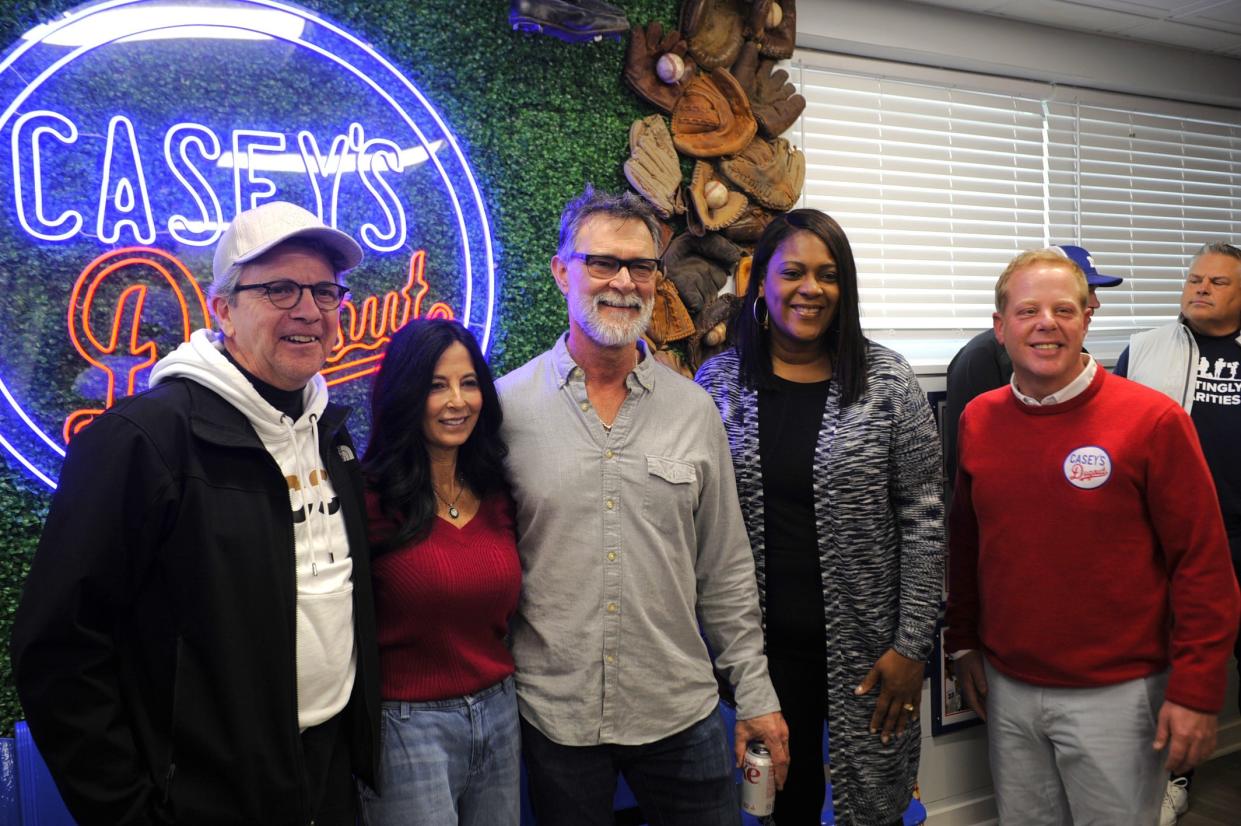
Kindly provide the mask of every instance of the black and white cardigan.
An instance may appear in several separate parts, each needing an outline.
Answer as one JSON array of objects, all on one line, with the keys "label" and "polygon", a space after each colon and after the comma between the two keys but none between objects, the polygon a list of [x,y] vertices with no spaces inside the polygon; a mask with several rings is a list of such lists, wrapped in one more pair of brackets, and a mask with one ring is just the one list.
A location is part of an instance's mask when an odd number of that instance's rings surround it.
[{"label": "black and white cardigan", "polygon": [[[944,546],[941,455],[938,437],[926,397],[908,363],[897,352],[868,341],[866,393],[842,411],[838,383],[830,385],[816,448],[813,472],[815,514],[826,626],[827,697],[832,791],[836,822],[853,826],[877,826],[897,821],[909,804],[918,772],[921,727],[915,723],[885,744],[868,730],[878,690],[859,698],[852,692],[876,661],[889,647],[910,658],[925,660],[931,652],[943,585]],[[765,585],[764,510],[756,391],[742,385],[738,353],[730,349],[704,363],[696,377],[720,409],[730,445],[742,509],[754,556],[764,618],[769,598]]]}]

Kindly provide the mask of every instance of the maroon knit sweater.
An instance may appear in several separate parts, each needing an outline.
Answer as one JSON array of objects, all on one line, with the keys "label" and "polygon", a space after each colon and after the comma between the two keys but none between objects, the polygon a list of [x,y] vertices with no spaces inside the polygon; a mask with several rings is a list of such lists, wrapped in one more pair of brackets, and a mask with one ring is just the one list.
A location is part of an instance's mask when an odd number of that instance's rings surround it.
[{"label": "maroon knit sweater", "polygon": [[[515,542],[513,503],[506,493],[494,493],[483,500],[475,517],[461,529],[437,516],[430,533],[422,542],[411,543],[376,558],[372,565],[380,656],[382,699],[398,701],[427,701],[458,697],[480,691],[514,673],[514,662],[506,644],[509,619],[516,609],[520,588],[521,570]],[[391,524],[378,514],[378,497],[368,490],[367,501],[372,541],[391,530]]]}]

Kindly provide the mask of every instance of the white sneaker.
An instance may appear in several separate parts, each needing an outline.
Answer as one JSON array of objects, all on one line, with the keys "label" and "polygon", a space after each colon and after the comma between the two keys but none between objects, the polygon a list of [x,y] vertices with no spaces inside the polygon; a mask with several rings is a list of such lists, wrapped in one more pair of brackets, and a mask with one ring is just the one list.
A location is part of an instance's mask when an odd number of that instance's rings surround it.
[{"label": "white sneaker", "polygon": [[1188,810],[1188,778],[1181,777],[1168,780],[1161,808],[1160,826],[1174,826],[1180,816]]}]

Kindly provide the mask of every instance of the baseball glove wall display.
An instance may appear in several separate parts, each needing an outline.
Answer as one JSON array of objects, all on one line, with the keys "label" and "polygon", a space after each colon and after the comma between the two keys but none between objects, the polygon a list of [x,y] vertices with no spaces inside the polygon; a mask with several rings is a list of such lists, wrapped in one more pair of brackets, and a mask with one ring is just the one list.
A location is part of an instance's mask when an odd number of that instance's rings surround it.
[{"label": "baseball glove wall display", "polygon": [[[749,262],[748,252],[776,214],[793,208],[800,199],[805,177],[805,155],[782,137],[804,113],[806,101],[777,63],[792,56],[795,40],[796,0],[683,0],[678,31],[665,31],[659,21],[632,28],[623,71],[624,80],[640,98],[671,118],[670,126],[659,114],[638,120],[630,128],[630,157],[623,163],[627,181],[653,206],[672,235],[664,253],[665,280],[658,287],[657,308],[647,335],[666,357],[685,351],[681,368],[691,373],[703,359],[725,347],[724,332],[740,301],[736,294],[720,294],[741,262]],[[675,292],[693,319],[694,332],[688,334],[670,293]],[[694,161],[688,187],[682,183],[686,159]],[[737,279],[736,293],[742,290],[748,270]],[[575,0],[584,6],[604,0]]]}]

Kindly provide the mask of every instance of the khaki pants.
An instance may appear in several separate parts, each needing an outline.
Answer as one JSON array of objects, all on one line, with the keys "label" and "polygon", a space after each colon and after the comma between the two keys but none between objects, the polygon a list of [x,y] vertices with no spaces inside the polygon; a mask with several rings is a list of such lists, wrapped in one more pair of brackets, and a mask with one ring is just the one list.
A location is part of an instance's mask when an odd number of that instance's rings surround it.
[{"label": "khaki pants", "polygon": [[1099,688],[1048,688],[1024,683],[1005,676],[986,664],[989,756],[1001,826],[1156,826],[1167,778],[1164,768],[1165,753],[1152,750],[1158,712],[1162,704],[1167,676],[1162,674]]}]

